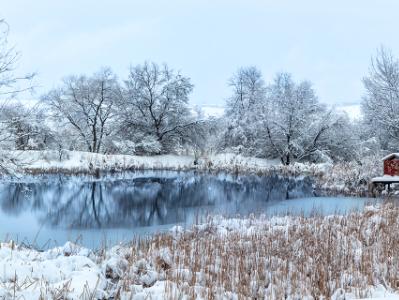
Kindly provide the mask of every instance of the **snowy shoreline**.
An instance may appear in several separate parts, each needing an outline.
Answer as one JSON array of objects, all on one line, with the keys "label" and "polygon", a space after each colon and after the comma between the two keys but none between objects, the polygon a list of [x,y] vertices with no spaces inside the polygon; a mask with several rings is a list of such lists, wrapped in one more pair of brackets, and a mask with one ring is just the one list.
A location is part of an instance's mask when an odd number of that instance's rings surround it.
[{"label": "snowy shoreline", "polygon": [[[187,155],[166,155],[150,156],[116,155],[99,154],[77,151],[57,151],[50,150],[46,151],[2,151],[2,165],[10,175],[22,175],[27,174],[32,175],[51,174],[74,175],[100,175],[101,173],[143,170],[199,171],[208,172],[222,172],[241,175],[279,175],[289,177],[301,178],[307,176],[312,178],[315,183],[315,191],[320,195],[367,196],[369,188],[368,184],[372,178],[382,174],[382,164],[379,158],[375,157],[367,158],[359,164],[355,162],[337,163],[321,163],[317,164],[307,163],[294,163],[288,166],[282,165],[279,161],[243,156],[230,153],[207,155],[197,158]],[[3,169],[3,177],[7,175]]]},{"label": "snowy shoreline", "polygon": [[265,216],[227,219],[218,216],[210,217],[205,223],[186,229],[176,226],[166,233],[135,241],[128,245],[121,245],[95,252],[71,243],[42,252],[16,245],[12,242],[0,244],[0,297],[4,298],[47,299],[108,299],[114,297],[120,299],[190,299],[194,294],[200,299],[206,299],[210,296],[220,299],[250,299],[255,297],[270,299],[309,299],[330,298],[335,300],[364,298],[369,299],[399,299],[397,282],[399,254],[399,245],[396,234],[399,230],[399,208],[390,204],[366,207],[363,212],[346,215],[316,216],[311,217],[291,216],[269,218]]},{"label": "snowy shoreline", "polygon": [[175,155],[171,154],[150,156],[125,155],[113,154],[101,154],[79,151],[69,151],[65,150],[59,151],[50,150],[42,151],[28,150],[30,151],[2,151],[3,158],[3,164],[15,172],[22,172],[34,174],[56,173],[73,174],[77,173],[94,174],[97,172],[136,170],[221,170],[228,172],[258,172],[267,171],[278,166],[278,162],[271,160],[249,157],[227,153],[200,157],[196,160],[194,156],[188,155]]}]

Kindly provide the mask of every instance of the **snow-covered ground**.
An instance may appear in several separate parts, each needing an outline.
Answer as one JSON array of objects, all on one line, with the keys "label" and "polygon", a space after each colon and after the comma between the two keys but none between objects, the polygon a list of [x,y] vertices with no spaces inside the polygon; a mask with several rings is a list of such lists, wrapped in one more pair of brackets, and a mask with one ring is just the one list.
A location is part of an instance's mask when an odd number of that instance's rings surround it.
[{"label": "snow-covered ground", "polygon": [[95,252],[70,243],[60,247],[41,252],[16,245],[12,242],[0,244],[0,298],[9,299],[107,299],[113,297],[120,299],[319,299],[399,299],[397,280],[398,276],[399,244],[396,239],[399,228],[399,208],[389,205],[379,207],[367,207],[364,212],[341,216],[311,217],[291,216],[267,218],[263,216],[240,219],[227,219],[215,216],[205,223],[186,229],[176,226],[168,233],[151,237],[147,240],[135,241],[130,245],[121,245]]},{"label": "snow-covered ground", "polygon": [[399,184],[399,176],[395,176],[386,175],[382,176],[372,178],[372,182],[398,182]]},{"label": "snow-covered ground", "polygon": [[193,156],[175,155],[142,156],[128,155],[115,155],[97,154],[88,152],[74,151],[68,151],[64,150],[60,151],[48,150],[50,151],[22,151],[2,152],[3,164],[16,172],[20,170],[28,172],[91,172],[97,169],[104,171],[115,171],[141,169],[154,169],[177,170],[197,169],[200,168],[225,170],[227,171],[239,169],[251,171],[264,171],[280,164],[278,161],[248,157],[232,154],[218,154],[201,157],[195,165]]}]

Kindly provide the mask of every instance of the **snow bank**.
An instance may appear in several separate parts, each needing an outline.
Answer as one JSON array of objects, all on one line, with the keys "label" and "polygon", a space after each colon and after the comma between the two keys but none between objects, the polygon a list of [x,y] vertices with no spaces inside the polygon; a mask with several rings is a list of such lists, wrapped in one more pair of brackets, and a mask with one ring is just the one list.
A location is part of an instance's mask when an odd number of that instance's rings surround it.
[{"label": "snow bank", "polygon": [[399,254],[399,245],[396,241],[399,228],[399,209],[391,204],[379,207],[366,207],[363,213],[355,213],[345,216],[317,216],[306,218],[300,216],[231,218],[211,217],[203,224],[195,225],[189,229],[176,226],[167,233],[133,241],[130,245],[120,245],[94,253],[71,243],[42,252],[18,246],[12,242],[0,244],[0,298],[47,299],[107,299],[112,297],[123,299],[273,299],[312,299],[329,298],[334,300],[349,299],[399,299],[397,282]]},{"label": "snow bank", "polygon": [[192,156],[174,155],[141,156],[127,155],[114,155],[100,154],[78,151],[56,151],[52,150],[44,151],[38,151],[30,150],[28,151],[19,151],[1,152],[2,160],[2,166],[6,167],[16,172],[21,170],[27,172],[36,173],[61,172],[80,172],[84,173],[88,172],[101,171],[117,171],[141,169],[189,170],[193,169],[235,172],[241,172],[264,173],[278,171],[295,174],[321,172],[327,168],[328,164],[306,164],[296,163],[290,166],[282,166],[278,160],[273,160],[249,157],[229,153],[209,155],[204,156],[198,159]]},{"label": "snow bank", "polygon": [[194,164],[194,158],[189,156],[166,155],[152,156],[111,155],[93,153],[78,151],[55,151],[51,150],[45,151],[13,151],[1,154],[9,159],[5,162],[10,169],[16,172],[20,170],[31,173],[46,173],[53,172],[76,173],[89,173],[97,171],[118,171],[140,169],[171,169],[176,170],[193,168]]},{"label": "snow bank", "polygon": [[0,246],[0,264],[2,272],[0,272],[0,296],[3,299],[44,299],[47,297],[54,299],[66,298],[75,299],[82,295],[92,295],[94,299],[106,297],[107,281],[100,268],[93,260],[94,256],[86,249],[82,249],[73,244],[68,243],[63,247],[56,248],[45,252],[41,252],[16,246],[12,242],[7,244],[3,243]]},{"label": "snow bank", "polygon": [[115,155],[97,154],[88,152],[74,151],[55,151],[51,150],[45,151],[31,151],[20,151],[2,152],[2,158],[1,165],[16,173],[20,172],[35,173],[93,173],[97,171],[110,171],[141,170],[145,169],[152,170],[203,170],[220,171],[240,173],[240,172],[263,173],[272,172],[285,169],[289,172],[301,173],[314,167],[310,167],[303,164],[294,164],[288,168],[281,165],[278,161],[258,158],[248,157],[229,153],[204,156],[198,159],[192,156],[172,155],[143,156],[125,155]]}]

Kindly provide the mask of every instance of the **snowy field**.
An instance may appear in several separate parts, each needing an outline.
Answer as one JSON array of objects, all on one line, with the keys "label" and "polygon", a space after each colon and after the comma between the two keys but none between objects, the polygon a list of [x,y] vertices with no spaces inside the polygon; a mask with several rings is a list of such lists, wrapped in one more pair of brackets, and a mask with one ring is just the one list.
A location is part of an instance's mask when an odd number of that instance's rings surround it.
[{"label": "snowy field", "polygon": [[399,299],[398,288],[399,232],[399,208],[388,204],[380,207],[366,207],[364,212],[341,216],[315,216],[307,218],[296,216],[274,217],[251,217],[243,219],[226,219],[216,216],[208,219],[206,223],[187,229],[175,226],[166,234],[150,237],[146,240],[137,240],[128,245],[121,245],[95,252],[70,243],[60,247],[41,252],[8,242],[0,245],[0,297],[7,299],[110,299],[210,299],[332,299],[336,300],[351,299]]}]

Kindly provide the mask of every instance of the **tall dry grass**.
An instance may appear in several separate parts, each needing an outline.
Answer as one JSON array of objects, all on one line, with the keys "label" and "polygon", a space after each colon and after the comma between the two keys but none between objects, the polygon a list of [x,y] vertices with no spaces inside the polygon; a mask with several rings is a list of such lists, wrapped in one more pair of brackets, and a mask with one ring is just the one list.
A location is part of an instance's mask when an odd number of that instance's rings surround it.
[{"label": "tall dry grass", "polygon": [[[369,288],[381,284],[389,290],[399,290],[399,209],[395,206],[387,204],[378,210],[370,209],[362,213],[355,213],[345,216],[335,216],[323,217],[318,215],[308,218],[302,216],[270,219],[254,218],[222,222],[210,219],[205,226],[196,226],[191,230],[176,234],[163,234],[144,241],[131,248],[131,255],[125,258],[129,261],[129,266],[120,278],[119,288],[126,293],[133,284],[137,284],[137,272],[131,272],[131,268],[137,260],[153,258],[150,263],[165,282],[165,298],[170,299],[180,299],[184,295],[190,299],[195,299],[199,296],[205,299],[218,299],[234,297],[240,299],[301,299],[306,296],[315,299],[330,299],[334,293],[351,293],[359,297],[367,297]],[[165,260],[159,253],[163,251],[171,255]]]}]

